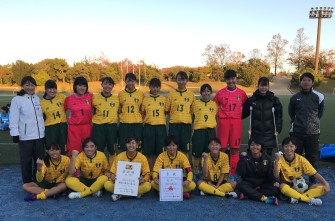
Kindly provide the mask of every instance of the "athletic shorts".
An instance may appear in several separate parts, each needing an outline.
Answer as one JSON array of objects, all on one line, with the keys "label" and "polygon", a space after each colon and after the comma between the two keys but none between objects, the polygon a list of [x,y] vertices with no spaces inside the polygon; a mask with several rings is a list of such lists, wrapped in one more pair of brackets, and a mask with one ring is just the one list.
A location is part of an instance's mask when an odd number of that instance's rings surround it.
[{"label": "athletic shorts", "polygon": [[219,139],[221,141],[222,149],[226,148],[228,143],[230,148],[240,148],[241,141],[242,137],[242,120],[240,119],[219,119],[217,124],[216,135]]},{"label": "athletic shorts", "polygon": [[45,141],[46,145],[48,145],[52,143],[55,143],[59,145],[61,149],[62,154],[65,154],[66,152],[67,133],[67,123],[60,123],[52,125],[46,126],[45,127]]},{"label": "athletic shorts", "polygon": [[60,183],[51,183],[45,180],[40,181],[42,182],[37,182],[37,185],[42,188],[45,189],[50,189],[58,185]]},{"label": "athletic shorts", "polygon": [[97,179],[98,178],[92,179],[88,179],[83,177],[79,177],[79,181],[85,185],[85,186],[90,187]]},{"label": "athletic shorts", "polygon": [[151,155],[157,156],[161,153],[163,152],[165,144],[164,143],[167,133],[166,129],[166,125],[155,125],[145,124],[143,130],[143,138],[142,153],[146,156],[153,156]]},{"label": "athletic shorts", "polygon": [[91,136],[92,125],[90,124],[85,124],[83,125],[68,125],[67,147],[68,155],[72,155],[72,150],[78,150],[80,153],[82,150],[82,148],[81,148],[83,140]]},{"label": "athletic shorts", "polygon": [[178,150],[184,152],[190,152],[190,145],[192,128],[192,124],[176,123],[170,123],[169,126],[169,135],[173,135],[176,136],[179,141],[179,143]]},{"label": "athletic shorts", "polygon": [[127,149],[125,143],[126,138],[131,135],[136,137],[138,141],[138,151],[141,151],[142,139],[143,126],[142,123],[130,123],[132,124],[126,123],[120,123],[119,128],[119,140],[118,138],[119,144],[119,149],[122,151],[126,151]]},{"label": "athletic shorts", "polygon": [[204,152],[208,153],[209,151],[208,147],[209,141],[212,138],[216,137],[216,135],[215,128],[208,128],[206,129],[202,129],[194,130],[192,138],[192,156],[193,156],[197,158],[201,158],[202,157],[202,153]]},{"label": "athletic shorts", "polygon": [[117,124],[93,124],[92,132],[92,136],[95,141],[96,141],[98,150],[102,152],[104,152],[106,146],[109,153],[114,155],[116,150],[117,144],[118,131]]}]

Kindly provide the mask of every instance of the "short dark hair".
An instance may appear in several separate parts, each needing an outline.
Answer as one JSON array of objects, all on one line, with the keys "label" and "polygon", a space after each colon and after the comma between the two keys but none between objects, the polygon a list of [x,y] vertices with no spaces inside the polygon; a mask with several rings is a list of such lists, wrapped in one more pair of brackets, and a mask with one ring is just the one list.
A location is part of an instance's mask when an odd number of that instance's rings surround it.
[{"label": "short dark hair", "polygon": [[127,81],[127,79],[136,81],[137,79],[136,80],[136,75],[134,73],[130,72],[126,74],[125,77],[125,81]]},{"label": "short dark hair", "polygon": [[178,146],[179,146],[179,141],[177,137],[173,135],[168,135],[165,139],[165,146],[167,146],[171,144],[172,142]]},{"label": "short dark hair", "polygon": [[77,92],[76,87],[78,85],[85,85],[86,87],[86,89],[85,94],[88,90],[88,83],[85,77],[81,76],[77,77],[76,77],[74,81],[73,88],[73,89],[75,93]]},{"label": "short dark hair", "polygon": [[285,145],[289,144],[290,142],[295,145],[296,145],[296,142],[294,138],[290,137],[287,137],[283,139],[282,143],[282,147]]},{"label": "short dark hair", "polygon": [[208,145],[212,142],[213,142],[217,143],[221,145],[221,143],[220,139],[216,137],[213,137],[209,139]]},{"label": "short dark hair", "polygon": [[301,82],[304,77],[310,78],[312,81],[313,83],[314,81],[314,75],[313,74],[309,72],[304,72],[306,73],[303,73],[300,77],[299,81]]},{"label": "short dark hair", "polygon": [[125,140],[126,145],[128,143],[129,143],[134,140],[137,144],[138,142],[138,140],[135,136],[131,135],[129,136],[127,136]]},{"label": "short dark hair", "polygon": [[261,86],[265,85],[269,85],[269,79],[266,77],[260,77],[258,81],[258,86],[263,85]]},{"label": "short dark hair", "polygon": [[94,143],[95,146],[97,146],[97,144],[95,140],[91,137],[89,137],[85,139],[84,140],[82,143],[82,150],[84,150],[84,149],[87,144],[87,143],[91,142]]},{"label": "short dark hair", "polygon": [[262,150],[263,148],[263,143],[252,137],[248,140],[248,147],[250,148],[252,142],[255,142],[253,143],[257,144],[261,145]]},{"label": "short dark hair", "polygon": [[113,79],[111,77],[107,76],[105,78],[104,76],[101,80],[100,79],[101,83],[105,83],[103,82],[106,81],[111,84],[114,85],[115,85],[115,83]]},{"label": "short dark hair", "polygon": [[31,76],[26,76],[22,78],[21,82],[21,86],[22,86],[28,82],[29,82],[36,86],[37,84],[35,79]]},{"label": "short dark hair", "polygon": [[149,82],[149,86],[156,87],[161,87],[161,82],[158,78],[154,77],[155,78],[151,78]]},{"label": "short dark hair", "polygon": [[0,108],[6,112],[6,115],[9,111],[9,108],[7,106],[3,106]]},{"label": "short dark hair", "polygon": [[184,71],[179,71],[176,76],[176,80],[179,75],[181,79],[184,80],[188,80],[188,76],[186,72]]},{"label": "short dark hair", "polygon": [[57,85],[55,81],[50,79],[51,80],[47,80],[45,83],[45,89],[53,88],[57,89]]},{"label": "short dark hair", "polygon": [[237,77],[237,75],[235,71],[231,69],[229,69],[225,71],[224,75],[224,79],[228,79],[233,77]]},{"label": "short dark hair", "polygon": [[205,89],[209,89],[212,94],[212,87],[208,84],[203,84],[200,88],[200,95]]}]

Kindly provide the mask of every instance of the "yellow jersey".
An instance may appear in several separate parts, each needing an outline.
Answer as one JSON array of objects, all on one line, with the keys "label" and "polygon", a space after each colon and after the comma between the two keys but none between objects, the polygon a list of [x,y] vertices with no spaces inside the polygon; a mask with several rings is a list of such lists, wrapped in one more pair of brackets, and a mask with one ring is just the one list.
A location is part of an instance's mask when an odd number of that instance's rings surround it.
[{"label": "yellow jersey", "polygon": [[104,172],[108,170],[109,165],[106,157],[104,153],[99,151],[96,151],[96,153],[94,157],[90,158],[82,151],[77,157],[75,161],[75,169],[80,170],[81,176],[87,179],[95,179],[102,175],[104,175]]},{"label": "yellow jersey", "polygon": [[120,111],[119,118],[120,116],[120,122],[123,123],[142,123],[142,116],[140,111],[143,100],[144,94],[143,96],[143,92],[140,91],[135,89],[134,91],[130,92],[126,89],[119,93]]},{"label": "yellow jersey", "polygon": [[64,182],[66,177],[67,177],[69,168],[70,161],[69,157],[68,157],[64,155],[60,155],[60,159],[59,162],[53,162],[50,158],[50,165],[51,166],[47,167],[44,162],[42,166],[41,172],[37,171],[36,176],[38,182],[42,182],[44,178],[44,180],[50,183],[59,183]]},{"label": "yellow jersey", "polygon": [[[221,151],[219,157],[216,161],[211,157],[210,153],[209,153],[207,165],[208,165],[208,177],[204,177],[207,181],[211,181],[212,182],[217,183],[219,178],[221,174],[224,174],[225,175],[225,179],[226,181],[228,176],[229,170],[229,159],[227,154],[222,152]],[[202,166],[204,162],[202,158]]]},{"label": "yellow jersey", "polygon": [[194,123],[193,128],[194,130],[212,128],[216,128],[217,123],[216,118],[218,110],[217,104],[215,102],[211,101],[206,102],[201,100],[195,100],[194,104],[192,108],[192,111],[194,115]]},{"label": "yellow jersey", "polygon": [[142,112],[144,116],[144,123],[152,125],[166,125],[165,106],[166,102],[166,98],[162,96],[158,95],[151,95],[149,96],[144,98],[142,106]]},{"label": "yellow jersey", "polygon": [[182,91],[176,90],[172,92],[169,93],[166,104],[165,108],[165,112],[169,113],[170,117],[170,123],[179,123],[192,124],[192,117],[191,110],[195,100],[194,92],[186,90]]},{"label": "yellow jersey", "polygon": [[55,97],[51,99],[47,99],[43,97],[41,101],[41,106],[42,110],[45,120],[45,126],[55,125],[55,124],[67,122],[66,118],[66,114],[64,108],[64,103],[66,96],[63,94],[57,93]]},{"label": "yellow jersey", "polygon": [[92,122],[95,124],[111,124],[118,123],[118,119],[119,101],[118,97],[112,95],[108,97],[105,97],[102,92],[101,94],[94,94],[93,97],[93,105],[95,114],[93,115]]}]

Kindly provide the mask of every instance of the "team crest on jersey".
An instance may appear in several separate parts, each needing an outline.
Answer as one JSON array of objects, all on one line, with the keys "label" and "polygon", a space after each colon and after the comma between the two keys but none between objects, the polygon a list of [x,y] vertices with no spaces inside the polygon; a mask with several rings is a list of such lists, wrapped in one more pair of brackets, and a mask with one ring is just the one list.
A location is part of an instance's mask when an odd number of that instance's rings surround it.
[{"label": "team crest on jersey", "polygon": [[90,101],[88,100],[84,101],[87,103],[85,104],[90,104]]},{"label": "team crest on jersey", "polygon": [[110,104],[111,107],[115,107],[115,103],[113,102],[111,103]]},{"label": "team crest on jersey", "polygon": [[65,173],[65,169],[63,169],[59,170],[60,175],[61,174],[64,174]]},{"label": "team crest on jersey", "polygon": [[300,167],[295,167],[294,170],[295,172],[299,172],[300,171]]},{"label": "team crest on jersey", "polygon": [[263,160],[263,165],[266,166],[268,165],[268,160]]},{"label": "team crest on jersey", "polygon": [[139,99],[138,98],[134,98],[134,102],[137,103],[139,102]]},{"label": "team crest on jersey", "polygon": [[190,102],[190,98],[184,98],[185,103],[186,102]]},{"label": "team crest on jersey", "polygon": [[159,102],[159,106],[162,106],[160,107],[164,106],[164,102]]},{"label": "team crest on jersey", "polygon": [[210,107],[212,108],[209,108],[210,112],[214,112],[214,108]]},{"label": "team crest on jersey", "polygon": [[57,102],[57,106],[60,107],[62,107],[62,102]]},{"label": "team crest on jersey", "polygon": [[96,163],[96,168],[99,168],[103,165],[101,163]]},{"label": "team crest on jersey", "polygon": [[238,95],[236,98],[238,100],[242,99],[240,98],[242,97]]}]

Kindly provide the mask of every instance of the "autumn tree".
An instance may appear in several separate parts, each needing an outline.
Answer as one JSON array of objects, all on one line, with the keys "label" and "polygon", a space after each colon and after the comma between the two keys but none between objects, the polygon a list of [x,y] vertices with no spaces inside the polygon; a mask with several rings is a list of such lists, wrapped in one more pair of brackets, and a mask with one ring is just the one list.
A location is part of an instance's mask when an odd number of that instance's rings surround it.
[{"label": "autumn tree", "polygon": [[286,39],[282,38],[280,33],[277,33],[279,34],[273,36],[271,41],[269,42],[267,46],[268,56],[270,63],[274,68],[274,74],[276,77],[277,69],[278,68],[282,67],[283,61],[283,57],[285,56],[286,52],[285,48],[288,43],[288,42]]},{"label": "autumn tree", "polygon": [[33,64],[27,63],[21,60],[17,60],[16,62],[12,64],[12,67],[13,81],[19,85],[20,85],[21,81],[24,76],[30,76],[35,72],[35,68],[34,68]]}]

